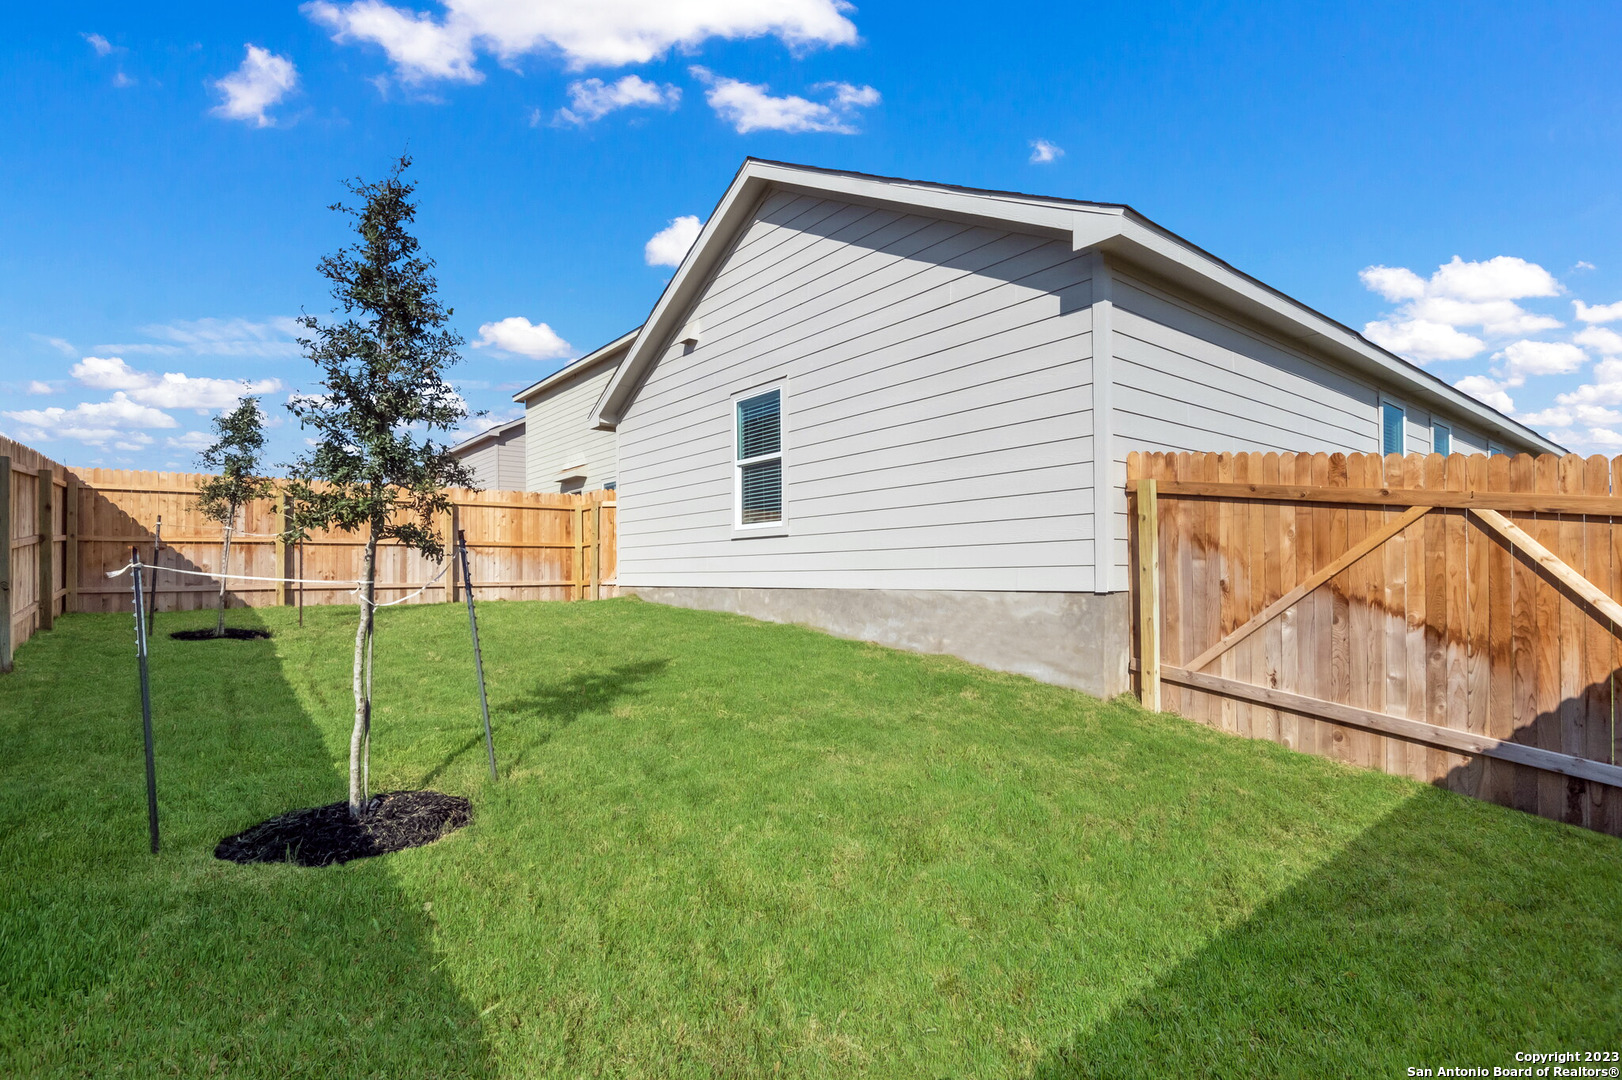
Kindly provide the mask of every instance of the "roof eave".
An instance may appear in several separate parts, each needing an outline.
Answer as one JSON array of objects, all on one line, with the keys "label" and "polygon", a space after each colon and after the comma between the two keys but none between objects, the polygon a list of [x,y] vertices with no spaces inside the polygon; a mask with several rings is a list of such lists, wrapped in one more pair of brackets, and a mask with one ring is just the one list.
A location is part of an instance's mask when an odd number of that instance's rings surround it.
[{"label": "roof eave", "polygon": [[614,353],[629,344],[635,337],[638,331],[632,330],[609,343],[573,361],[514,395],[512,401],[523,404],[539,393],[557,384],[568,380],[615,358]]},{"label": "roof eave", "polygon": [[1094,249],[1138,264],[1342,363],[1395,381],[1418,398],[1471,418],[1487,435],[1548,452],[1563,453],[1564,448],[1405,360],[1373,344],[1354,331],[1235,268],[1124,205],[1083,203],[1004,192],[987,192],[747,159],[722,197],[600,395],[590,417],[594,427],[611,430],[620,421],[645,372],[683,321],[737,232],[751,218],[762,196],[774,186],[811,193],[1067,237],[1076,251]]}]

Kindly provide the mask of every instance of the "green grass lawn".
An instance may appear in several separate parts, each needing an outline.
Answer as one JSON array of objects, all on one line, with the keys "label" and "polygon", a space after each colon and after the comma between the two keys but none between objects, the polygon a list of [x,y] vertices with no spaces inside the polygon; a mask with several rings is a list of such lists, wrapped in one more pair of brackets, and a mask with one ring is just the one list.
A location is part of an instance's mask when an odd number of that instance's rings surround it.
[{"label": "green grass lawn", "polygon": [[208,613],[160,616],[152,663],[164,853],[148,854],[131,618],[73,615],[23,648],[0,699],[0,1076],[840,1076],[949,1077],[1402,1076],[1409,1065],[1511,1065],[1515,1051],[1622,1049],[1622,845],[1617,840],[1186,723],[946,659],[895,652],[798,628],[620,600],[589,604],[488,604],[480,609],[501,783],[488,782],[463,608],[396,607],[381,612],[372,789],[431,787],[472,797],[474,823],[436,845],[328,869],[226,864],[211,856],[216,841],[278,812],[344,797],[354,609],[311,608],[301,630],[288,610],[231,613],[234,623],[273,629],[272,641],[176,643],[164,631],[208,624]]}]

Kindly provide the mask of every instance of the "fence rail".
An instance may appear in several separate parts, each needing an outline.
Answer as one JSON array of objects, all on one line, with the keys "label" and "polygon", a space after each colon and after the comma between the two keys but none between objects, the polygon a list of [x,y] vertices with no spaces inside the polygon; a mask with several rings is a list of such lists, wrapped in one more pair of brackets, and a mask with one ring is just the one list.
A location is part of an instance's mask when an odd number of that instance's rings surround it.
[{"label": "fence rail", "polygon": [[[151,600],[160,612],[209,608],[218,602],[218,580],[175,571],[219,572],[221,526],[196,512],[196,490],[202,474],[100,469],[70,470],[19,444],[0,438],[0,499],[0,535],[8,538],[9,557],[0,580],[0,672],[11,670],[13,650],[64,613],[127,611],[131,603],[128,582],[105,576],[128,563],[132,545],[153,568]],[[465,533],[472,581],[466,581],[452,559],[441,566],[398,544],[382,543],[378,551],[377,588],[381,599],[400,599],[428,585],[411,603],[455,601],[470,584],[482,599],[586,600],[615,595],[617,503],[611,491],[570,494],[453,489],[452,508],[437,524],[446,540]],[[227,572],[248,577],[304,579],[305,585],[271,581],[228,581],[227,600],[231,607],[354,603],[353,582],[360,572],[364,540],[356,535],[317,531],[304,544],[286,545],[279,536],[288,508],[284,494],[248,503],[236,525]]]},{"label": "fence rail", "polygon": [[1618,682],[1622,664],[1622,458],[1237,454],[1132,454],[1127,464],[1134,523],[1136,669],[1145,701],[1234,733],[1271,740],[1325,757],[1443,784],[1463,793],[1622,836]]}]

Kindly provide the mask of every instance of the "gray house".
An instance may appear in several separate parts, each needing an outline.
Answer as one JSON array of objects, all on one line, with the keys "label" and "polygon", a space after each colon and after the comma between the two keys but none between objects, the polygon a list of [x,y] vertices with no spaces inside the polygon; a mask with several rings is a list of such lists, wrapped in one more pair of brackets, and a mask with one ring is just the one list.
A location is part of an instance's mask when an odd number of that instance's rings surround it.
[{"label": "gray house", "polygon": [[617,474],[616,438],[614,432],[598,428],[592,421],[593,408],[638,331],[633,331],[588,354],[514,395],[513,400],[524,404],[527,435],[522,488],[529,491],[572,492],[615,487]]},{"label": "gray house", "polygon": [[526,444],[525,420],[520,419],[490,428],[454,446],[451,452],[473,472],[476,486],[486,489],[505,490],[523,490]]},{"label": "gray house", "polygon": [[1126,207],[967,189],[751,160],[740,171],[648,319],[603,381],[590,421],[618,438],[620,588],[657,601],[812,624],[839,634],[938,652],[1104,694],[1126,690],[1129,634],[1125,457],[1131,450],[1555,452],[1556,445],[1335,322],[1253,279]]}]

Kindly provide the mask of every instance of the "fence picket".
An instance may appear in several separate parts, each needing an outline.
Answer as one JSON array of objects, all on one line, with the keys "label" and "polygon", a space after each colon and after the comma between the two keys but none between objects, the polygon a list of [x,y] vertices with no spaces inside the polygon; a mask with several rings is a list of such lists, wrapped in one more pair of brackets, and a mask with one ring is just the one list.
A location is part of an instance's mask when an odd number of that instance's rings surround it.
[{"label": "fence picket", "polygon": [[[1617,680],[1622,641],[1604,613],[1622,590],[1622,497],[1615,490],[1622,459],[1406,455],[1244,454],[1135,455],[1128,478],[1154,475],[1160,486],[1166,707],[1221,729],[1441,784],[1476,796],[1622,836],[1622,788],[1615,780]],[[1516,537],[1547,547],[1558,561],[1539,566],[1535,548],[1515,552]],[[1319,566],[1333,575],[1291,604],[1297,585],[1317,581]],[[1202,666],[1197,661],[1232,634],[1241,638]],[[1250,620],[1285,597],[1267,622]]]}]

